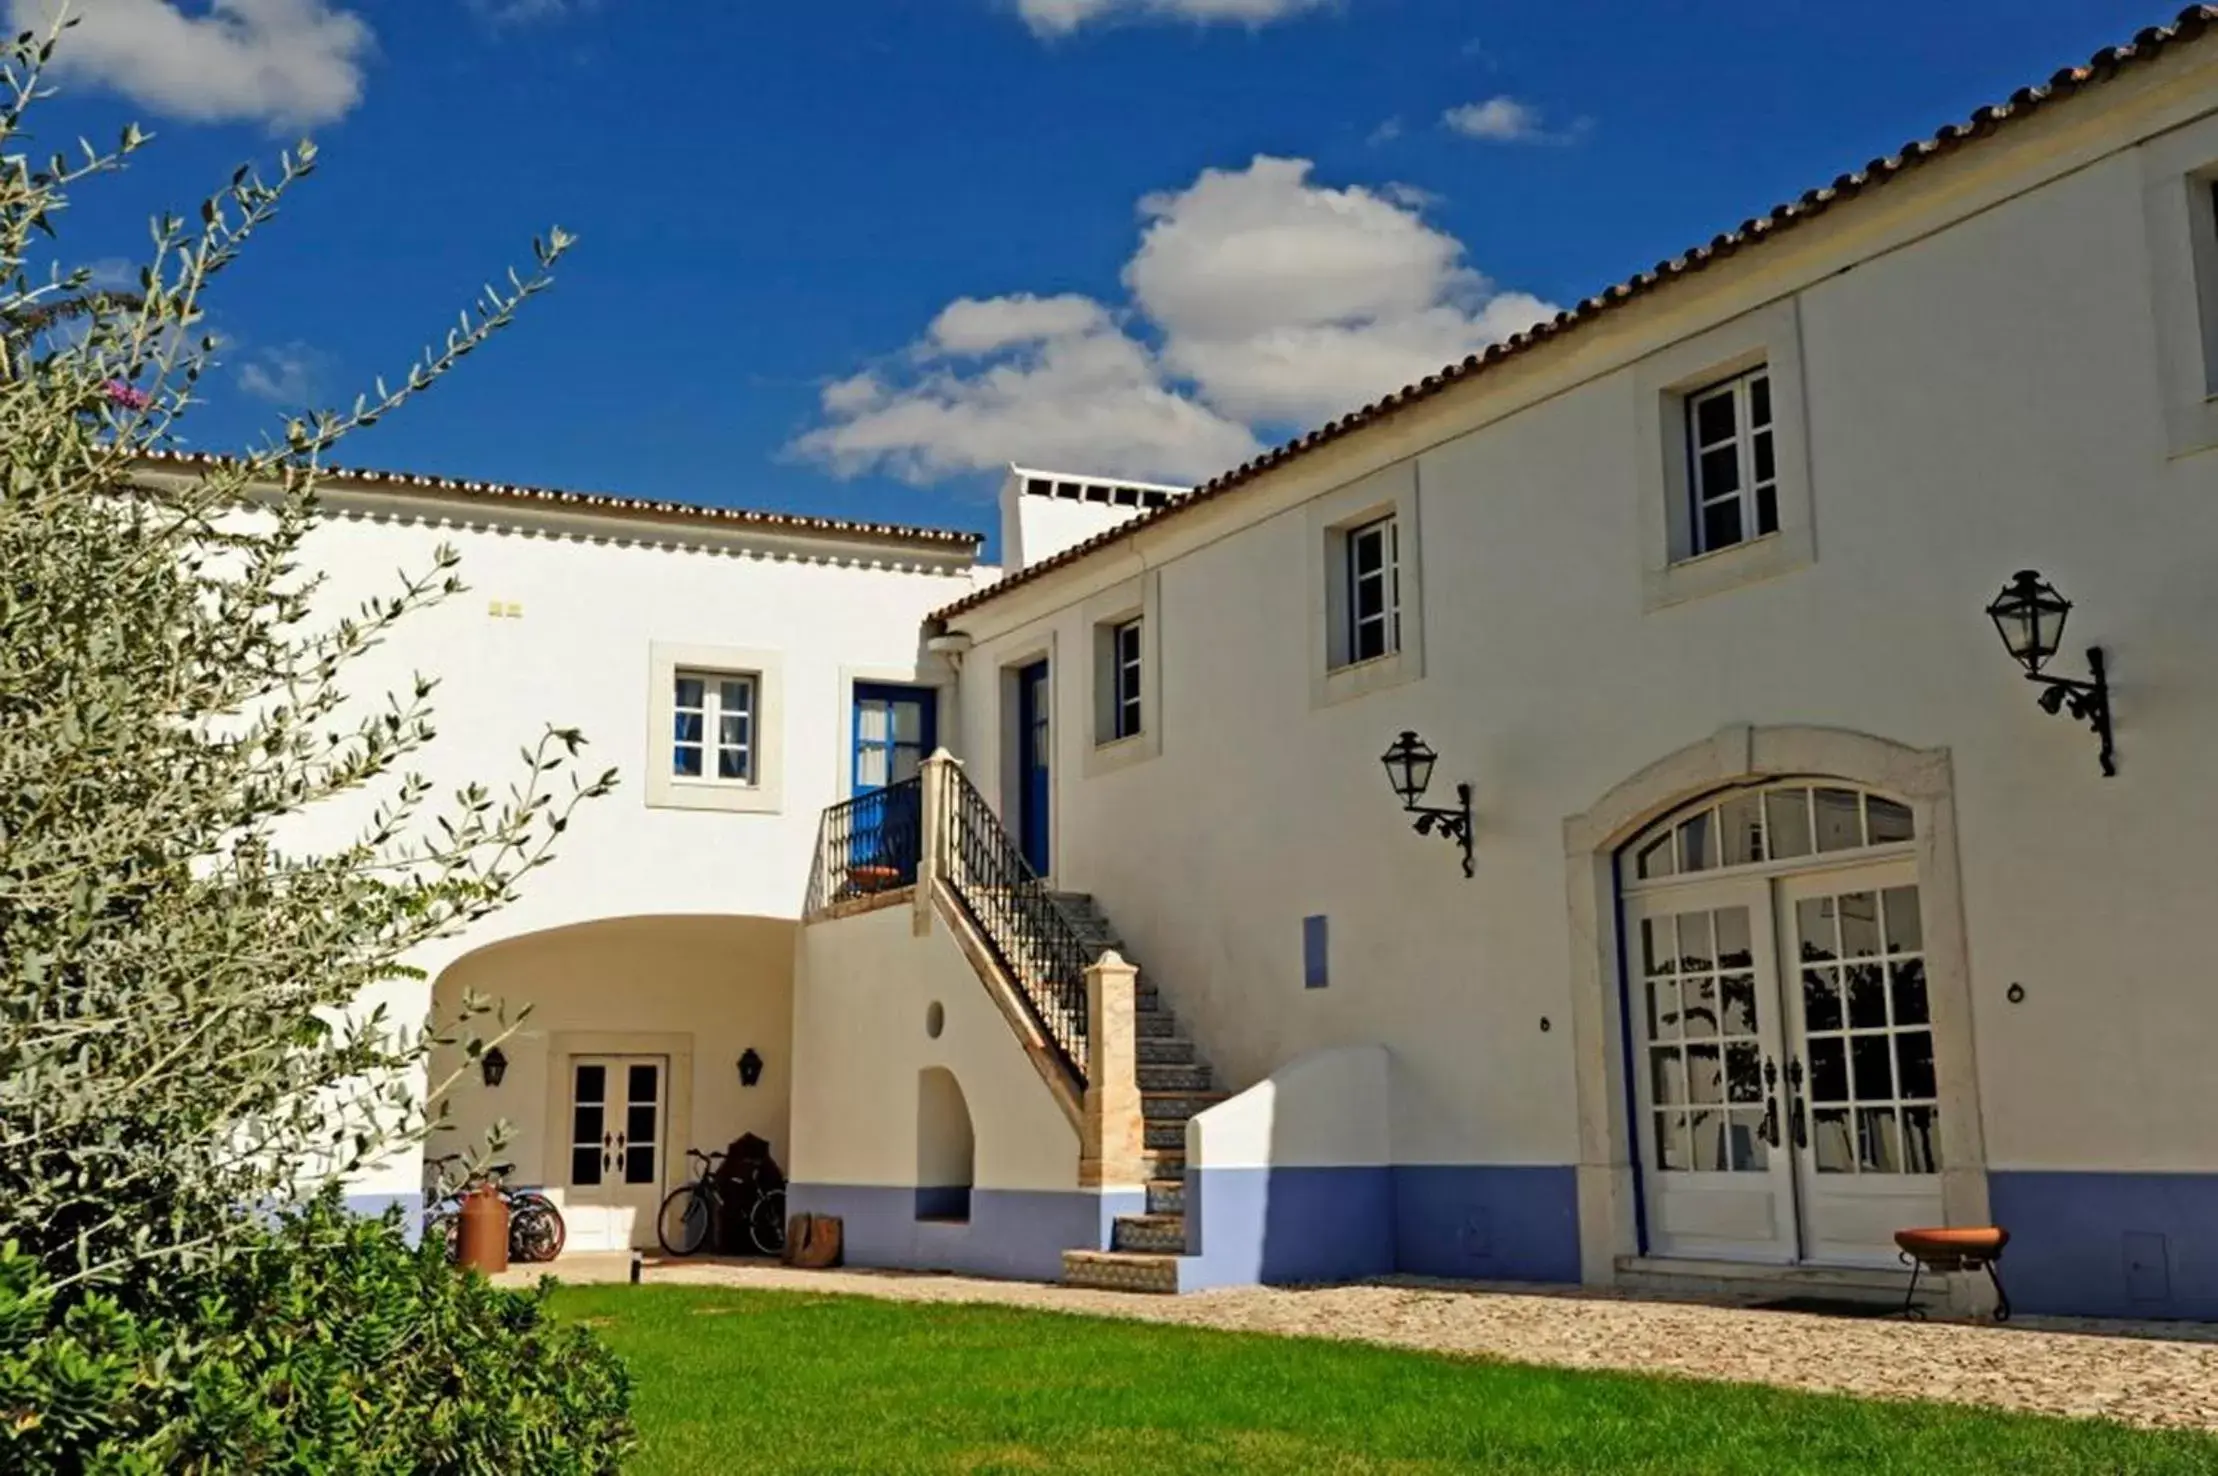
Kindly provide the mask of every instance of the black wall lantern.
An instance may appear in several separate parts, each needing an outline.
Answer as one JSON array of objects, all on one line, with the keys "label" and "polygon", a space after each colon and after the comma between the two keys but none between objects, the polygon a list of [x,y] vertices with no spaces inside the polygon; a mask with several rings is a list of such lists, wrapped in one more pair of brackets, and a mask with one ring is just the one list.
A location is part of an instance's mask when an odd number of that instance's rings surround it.
[{"label": "black wall lantern", "polygon": [[1395,792],[1402,801],[1405,811],[1417,817],[1414,828],[1419,835],[1437,834],[1462,848],[1464,876],[1475,876],[1473,853],[1472,788],[1467,782],[1456,785],[1458,807],[1453,809],[1422,807],[1419,802],[1428,788],[1438,755],[1413,732],[1404,730],[1381,758]]},{"label": "black wall lantern", "polygon": [[2025,668],[2027,679],[2043,687],[2037,704],[2051,716],[2067,711],[2073,719],[2087,723],[2100,739],[2100,766],[2105,777],[2116,774],[2108,686],[2102,648],[2090,648],[2087,654],[2092,678],[2081,680],[2045,675],[2043,669],[2060,649],[2064,627],[2072,604],[2034,570],[2021,570],[1986,609],[2011,656]]},{"label": "black wall lantern", "polygon": [[482,1078],[487,1087],[498,1088],[504,1079],[508,1064],[507,1057],[497,1044],[483,1055],[480,1062]]},{"label": "black wall lantern", "polygon": [[743,1087],[753,1087],[760,1081],[765,1062],[754,1048],[748,1047],[736,1063]]}]

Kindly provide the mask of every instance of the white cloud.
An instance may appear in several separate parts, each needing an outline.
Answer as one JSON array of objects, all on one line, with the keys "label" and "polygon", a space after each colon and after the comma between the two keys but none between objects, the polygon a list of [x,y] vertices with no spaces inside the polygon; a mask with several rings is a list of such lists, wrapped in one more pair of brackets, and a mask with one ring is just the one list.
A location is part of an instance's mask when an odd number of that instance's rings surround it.
[{"label": "white cloud", "polygon": [[1123,277],[1142,313],[1162,330],[1164,362],[1212,406],[1249,424],[1306,425],[1340,414],[1527,325],[1552,309],[1523,294],[1501,294],[1464,262],[1461,242],[1426,222],[1413,204],[1358,186],[1337,189],[1312,183],[1306,160],[1258,157],[1244,171],[1207,170],[1186,190],[1147,197],[1140,206],[1150,224]]},{"label": "white cloud", "polygon": [[871,372],[836,382],[820,393],[826,423],[798,439],[792,449],[845,475],[880,470],[920,484],[996,468],[1012,460],[1177,481],[1197,481],[1258,451],[1253,434],[1168,386],[1152,353],[1122,329],[1105,307],[1086,298],[1020,296],[960,300],[946,308],[907,356],[909,363],[897,383]]},{"label": "white cloud", "polygon": [[330,360],[328,355],[302,342],[296,341],[259,350],[242,366],[238,379],[239,387],[247,393],[289,410],[305,409],[318,397]]},{"label": "white cloud", "polygon": [[1017,11],[1036,35],[1064,36],[1092,22],[1135,19],[1182,20],[1196,23],[1227,22],[1261,25],[1329,4],[1334,0],[1017,0]]},{"label": "white cloud", "polygon": [[1120,309],[1083,295],[964,298],[941,310],[918,341],[877,368],[831,384],[821,394],[822,423],[792,448],[847,475],[876,470],[926,482],[1023,461],[1107,474],[1191,481],[1223,471],[1255,453],[1265,436],[1342,414],[1552,314],[1555,308],[1527,294],[1500,291],[1465,263],[1462,244],[1422,219],[1422,192],[1314,184],[1309,161],[1258,156],[1245,170],[1206,170],[1188,187],[1142,199],[1142,242],[1122,273],[1130,306]]},{"label": "white cloud", "polygon": [[[165,0],[76,0],[67,8],[80,22],[63,36],[54,57],[57,71],[101,83],[158,113],[194,121],[262,120],[280,129],[336,120],[361,99],[364,65],[374,45],[371,30],[360,17],[325,0],[216,0],[190,13]],[[10,20],[17,29],[45,29],[62,0],[8,0]]]},{"label": "white cloud", "polygon": [[1367,145],[1375,147],[1400,139],[1404,132],[1403,120],[1397,116],[1384,120],[1371,131],[1366,140]]},{"label": "white cloud", "polygon": [[1443,126],[1466,137],[1487,142],[1560,144],[1573,142],[1591,128],[1591,119],[1578,118],[1567,128],[1553,131],[1543,126],[1543,116],[1537,108],[1505,94],[1448,109],[1440,117]]}]

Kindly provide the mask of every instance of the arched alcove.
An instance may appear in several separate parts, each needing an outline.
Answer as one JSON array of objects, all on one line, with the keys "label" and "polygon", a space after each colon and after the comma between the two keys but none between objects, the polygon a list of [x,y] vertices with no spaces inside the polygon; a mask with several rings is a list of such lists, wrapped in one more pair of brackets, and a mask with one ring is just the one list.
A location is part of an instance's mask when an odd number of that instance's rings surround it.
[{"label": "arched alcove", "polygon": [[950,1070],[931,1066],[921,1071],[918,1078],[916,1213],[918,1219],[968,1221],[975,1168],[975,1140],[971,1118],[960,1086]]}]

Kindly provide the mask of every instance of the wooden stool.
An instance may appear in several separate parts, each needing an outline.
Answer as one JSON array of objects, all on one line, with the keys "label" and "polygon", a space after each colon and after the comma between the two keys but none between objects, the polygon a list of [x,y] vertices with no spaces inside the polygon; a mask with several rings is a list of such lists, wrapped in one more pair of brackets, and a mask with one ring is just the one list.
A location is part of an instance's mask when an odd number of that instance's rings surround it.
[{"label": "wooden stool", "polygon": [[1919,1315],[1913,1303],[1920,1273],[1927,1270],[1940,1274],[1959,1271],[1984,1270],[1997,1293],[1996,1322],[2007,1321],[2011,1314],[2010,1303],[1996,1267],[2010,1238],[2006,1229],[1991,1227],[1905,1229],[1894,1235],[1904,1261],[1912,1267],[1912,1275],[1904,1306],[1904,1315]]}]

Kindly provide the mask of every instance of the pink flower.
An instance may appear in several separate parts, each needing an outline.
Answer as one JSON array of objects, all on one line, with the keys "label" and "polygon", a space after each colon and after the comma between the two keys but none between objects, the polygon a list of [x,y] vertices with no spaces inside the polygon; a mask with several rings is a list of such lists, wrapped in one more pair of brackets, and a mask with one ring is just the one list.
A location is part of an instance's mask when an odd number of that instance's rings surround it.
[{"label": "pink flower", "polygon": [[152,395],[119,379],[107,381],[103,389],[110,402],[124,409],[135,411],[147,409],[152,403]]}]

